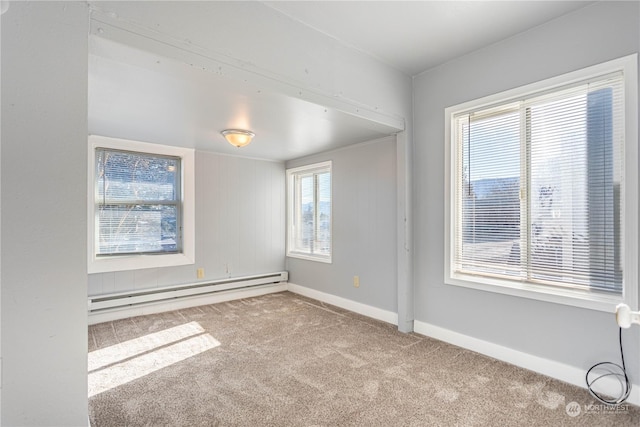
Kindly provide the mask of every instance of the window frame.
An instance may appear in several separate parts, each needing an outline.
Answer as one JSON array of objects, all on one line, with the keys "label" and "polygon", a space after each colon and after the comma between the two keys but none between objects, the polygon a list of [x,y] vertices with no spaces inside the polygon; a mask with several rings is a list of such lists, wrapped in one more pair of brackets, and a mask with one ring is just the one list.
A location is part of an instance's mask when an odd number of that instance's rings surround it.
[{"label": "window frame", "polygon": [[[590,309],[614,313],[616,305],[623,302],[636,309],[638,305],[638,270],[637,265],[638,249],[638,96],[637,53],[558,76],[445,108],[445,266],[445,284]],[[467,274],[454,271],[456,228],[457,214],[456,178],[457,144],[452,139],[455,135],[455,117],[464,112],[508,104],[545,91],[553,91],[569,85],[620,71],[624,74],[624,161],[623,168],[624,192],[622,204],[622,219],[625,229],[625,237],[622,248],[624,270],[623,274],[622,293],[618,295],[609,295],[589,291],[541,285],[521,281]]]},{"label": "window frame", "polygon": [[[302,259],[326,263],[332,263],[333,243],[333,184],[332,161],[327,161],[288,169],[286,171],[287,199],[287,251],[286,256],[289,257]],[[295,221],[296,213],[295,197],[296,187],[294,181],[297,176],[311,174],[315,176],[320,173],[328,173],[332,176],[330,181],[331,200],[331,214],[329,230],[330,236],[330,241],[329,254],[307,253],[296,250],[295,243]],[[314,187],[314,203],[317,202],[318,196]]]},{"label": "window frame", "polygon": [[[171,266],[190,265],[195,263],[195,196],[194,149],[178,147],[93,135],[89,135],[88,166],[88,215],[87,219],[88,233],[87,255],[89,274]],[[96,194],[95,190],[96,150],[101,148],[163,156],[180,157],[181,181],[181,211],[182,245],[181,252],[144,254],[113,254],[106,256],[97,254],[95,247],[99,231],[97,226]]]}]

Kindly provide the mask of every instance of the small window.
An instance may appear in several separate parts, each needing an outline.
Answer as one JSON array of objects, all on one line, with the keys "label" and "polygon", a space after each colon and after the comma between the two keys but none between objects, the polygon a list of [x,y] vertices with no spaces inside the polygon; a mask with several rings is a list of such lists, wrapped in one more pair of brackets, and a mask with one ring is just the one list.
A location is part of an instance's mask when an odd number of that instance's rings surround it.
[{"label": "small window", "polygon": [[96,256],[105,256],[129,254],[147,254],[180,253],[182,249],[181,202],[181,161],[179,157],[124,151],[106,148],[97,148],[95,152],[96,160],[96,217],[98,236],[96,243]]},{"label": "small window", "polygon": [[331,174],[331,161],[287,170],[288,202],[288,245],[287,252],[288,256],[331,263],[332,239],[331,235],[332,225]]},{"label": "small window", "polygon": [[98,137],[92,137],[92,161],[90,223],[90,272],[127,270],[155,266],[191,264],[193,239],[190,233],[192,220],[192,198],[187,196],[193,191],[183,185],[192,183],[192,163],[193,151],[171,147]]},{"label": "small window", "polygon": [[636,256],[635,236],[624,232],[635,228],[637,217],[636,211],[625,211],[625,206],[636,203],[636,180],[625,166],[625,155],[637,152],[637,141],[627,136],[624,122],[630,119],[636,127],[637,117],[625,116],[625,85],[634,79],[635,72],[618,64],[580,79],[576,74],[566,77],[564,83],[521,89],[519,94],[494,101],[481,100],[447,110],[450,126],[450,203],[447,282],[508,293],[514,291],[604,303],[600,308],[606,309],[636,293],[635,268],[627,261]]}]

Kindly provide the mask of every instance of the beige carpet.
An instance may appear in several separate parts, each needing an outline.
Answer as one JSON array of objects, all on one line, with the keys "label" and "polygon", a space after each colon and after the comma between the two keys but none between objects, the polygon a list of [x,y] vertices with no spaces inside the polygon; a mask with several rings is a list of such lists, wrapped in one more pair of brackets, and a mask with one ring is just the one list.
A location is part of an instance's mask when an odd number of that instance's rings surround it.
[{"label": "beige carpet", "polygon": [[393,326],[306,298],[286,292],[264,296],[89,326],[89,352],[90,418],[92,426],[466,426],[640,426],[640,409],[631,405],[612,411],[599,405],[584,390],[445,343],[415,334],[401,334]]}]

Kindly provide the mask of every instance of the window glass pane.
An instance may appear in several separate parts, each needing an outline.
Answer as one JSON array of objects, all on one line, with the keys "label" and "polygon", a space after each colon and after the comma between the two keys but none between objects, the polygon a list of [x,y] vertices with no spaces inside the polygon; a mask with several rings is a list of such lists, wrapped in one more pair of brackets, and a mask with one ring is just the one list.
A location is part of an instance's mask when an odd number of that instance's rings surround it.
[{"label": "window glass pane", "polygon": [[181,197],[180,192],[180,158],[100,148],[96,150],[96,226],[97,232],[96,255],[100,256],[139,253],[175,253],[181,251],[180,218]]},{"label": "window glass pane", "polygon": [[530,231],[531,247],[531,277],[539,280],[562,281],[569,283],[588,284],[588,205],[587,201],[588,189],[588,179],[586,133],[586,98],[585,94],[534,106],[527,110],[530,130],[530,165],[531,227]]},{"label": "window glass pane", "polygon": [[297,239],[296,250],[308,253],[312,253],[314,234],[315,205],[314,200],[314,179],[313,175],[299,176],[299,183],[300,215]]},{"label": "window glass pane", "polygon": [[318,204],[317,233],[314,248],[314,252],[320,253],[326,255],[330,253],[331,245],[331,174],[328,172],[317,174],[318,190]]},{"label": "window glass pane", "polygon": [[101,205],[98,212],[99,232],[98,255],[111,254],[144,253],[151,253],[156,252],[167,253],[178,251],[177,212],[176,206],[166,205]]},{"label": "window glass pane", "polygon": [[96,191],[98,199],[108,201],[130,201],[134,200],[143,201],[174,201],[179,199],[180,158],[156,156],[148,154],[109,150],[97,150],[97,170]]},{"label": "window glass pane", "polygon": [[460,227],[461,237],[458,252],[459,262],[461,269],[505,275],[520,275],[520,201],[519,197],[520,177],[520,136],[519,113],[515,111],[475,120],[463,119],[460,125],[460,145],[462,152],[461,209]]},{"label": "window glass pane", "polygon": [[622,290],[619,246],[620,210],[619,205],[620,171],[614,160],[615,151],[612,108],[613,88],[604,88],[567,99],[531,108],[532,189],[539,198],[532,200],[531,273],[533,278],[589,287],[593,289],[618,292]]}]

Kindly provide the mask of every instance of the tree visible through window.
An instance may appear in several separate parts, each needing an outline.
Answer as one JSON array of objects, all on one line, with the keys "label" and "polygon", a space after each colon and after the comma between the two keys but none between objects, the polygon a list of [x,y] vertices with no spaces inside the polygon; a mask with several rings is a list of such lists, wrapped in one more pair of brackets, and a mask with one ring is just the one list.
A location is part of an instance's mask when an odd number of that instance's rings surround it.
[{"label": "tree visible through window", "polygon": [[95,200],[96,227],[97,233],[95,252],[97,256],[132,254],[176,253],[181,252],[181,162],[179,157],[165,156],[101,148],[95,150],[96,159]]}]

